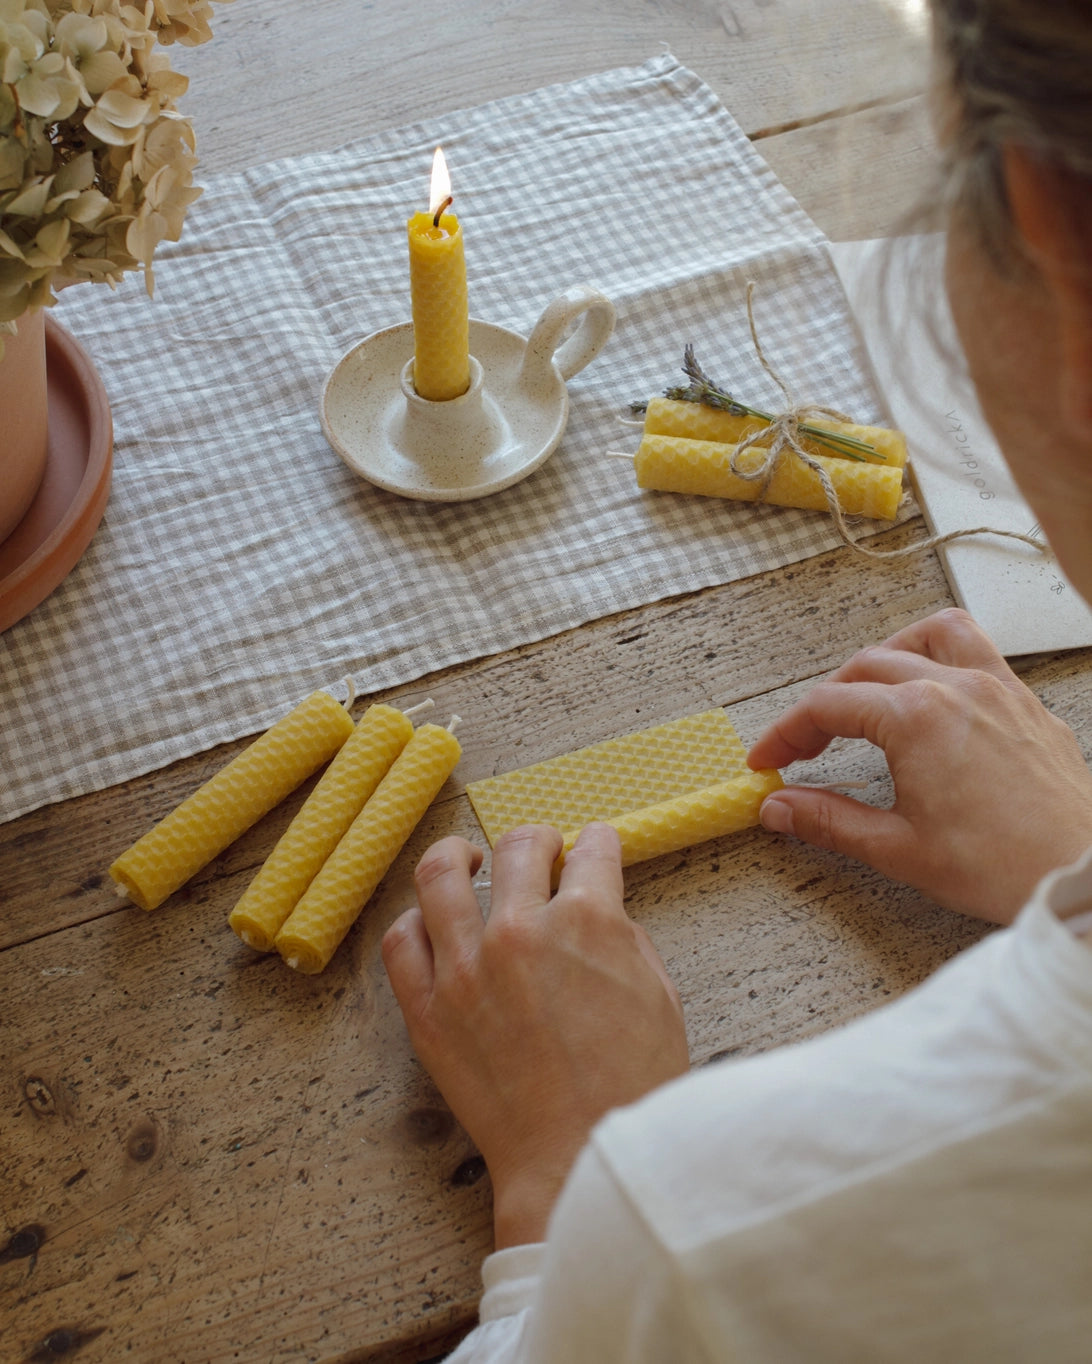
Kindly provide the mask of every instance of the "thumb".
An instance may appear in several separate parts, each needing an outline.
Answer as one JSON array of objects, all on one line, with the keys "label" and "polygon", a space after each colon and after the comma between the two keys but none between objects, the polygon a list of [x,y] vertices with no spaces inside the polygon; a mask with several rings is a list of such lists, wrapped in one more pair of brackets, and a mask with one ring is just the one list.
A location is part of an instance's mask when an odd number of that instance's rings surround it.
[{"label": "thumb", "polygon": [[388,929],[383,937],[381,951],[385,968],[399,1007],[407,1018],[415,1016],[422,1004],[427,1001],[433,987],[435,972],[432,948],[419,907],[413,906],[402,914]]},{"label": "thumb", "polygon": [[890,810],[878,809],[839,793],[803,787],[785,787],[766,798],[760,809],[760,821],[767,830],[792,835],[806,843],[843,854],[872,866],[888,875],[904,861],[912,839],[912,831],[904,818]]}]

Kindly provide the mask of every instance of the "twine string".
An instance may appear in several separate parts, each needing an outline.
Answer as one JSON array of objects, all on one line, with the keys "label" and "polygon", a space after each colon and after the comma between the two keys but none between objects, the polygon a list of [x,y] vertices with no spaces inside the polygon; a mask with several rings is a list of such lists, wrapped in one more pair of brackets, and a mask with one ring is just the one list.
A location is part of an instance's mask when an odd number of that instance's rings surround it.
[{"label": "twine string", "polygon": [[[832,518],[843,542],[857,553],[868,558],[888,560],[910,557],[963,538],[986,535],[1015,539],[1044,552],[1048,551],[1045,542],[1029,534],[984,526],[961,529],[927,537],[896,549],[873,549],[863,546],[852,536],[829,473],[820,461],[802,445],[800,426],[816,417],[852,424],[852,418],[832,408],[811,404],[797,404],[787,384],[769,360],[759,339],[753,310],[754,281],[747,283],[747,313],[752,342],[759,362],[780,389],[786,404],[785,410],[773,417],[769,425],[758,427],[737,444],[730,459],[731,472],[745,481],[759,483],[759,500],[765,501],[771,481],[784,458],[792,452],[814,473],[820,484]],[[741,457],[753,448],[765,452],[761,462],[749,470],[741,466]],[[708,381],[695,362],[692,377]]]}]

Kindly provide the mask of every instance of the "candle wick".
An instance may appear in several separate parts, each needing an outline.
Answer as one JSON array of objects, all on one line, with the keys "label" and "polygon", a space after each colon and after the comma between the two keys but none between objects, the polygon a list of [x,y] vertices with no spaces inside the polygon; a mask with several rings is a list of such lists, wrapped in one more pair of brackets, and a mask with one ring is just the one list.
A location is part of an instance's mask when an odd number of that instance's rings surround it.
[{"label": "candle wick", "polygon": [[345,709],[350,712],[355,701],[357,694],[353,677],[351,675],[344,678],[347,689],[347,697],[343,704]]},{"label": "candle wick", "polygon": [[458,725],[462,723],[462,718],[457,715],[453,715],[447,729],[448,733],[454,734]]},{"label": "candle wick", "polygon": [[605,452],[605,457],[619,459],[623,459],[633,463],[635,456],[631,453],[615,450],[609,450]]},{"label": "candle wick", "polygon": [[433,218],[433,224],[435,228],[439,228],[441,216],[444,212],[453,202],[453,195],[448,195],[437,209]]},{"label": "candle wick", "polygon": [[403,711],[404,715],[411,720],[419,714],[431,710],[435,704],[432,698],[426,698],[424,701]]}]

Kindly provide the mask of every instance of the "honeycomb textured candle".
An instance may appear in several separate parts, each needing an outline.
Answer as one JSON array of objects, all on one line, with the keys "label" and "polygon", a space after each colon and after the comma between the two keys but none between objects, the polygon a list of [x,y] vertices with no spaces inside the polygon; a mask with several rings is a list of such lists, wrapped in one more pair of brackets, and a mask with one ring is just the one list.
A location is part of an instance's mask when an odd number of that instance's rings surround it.
[{"label": "honeycomb textured candle", "polygon": [[[752,433],[769,427],[769,421],[747,415],[739,416],[703,403],[696,403],[657,397],[649,401],[646,410],[644,429],[646,434],[675,436],[724,444],[738,444]],[[817,417],[808,421],[810,425],[866,443],[876,451],[876,457],[864,456],[893,468],[903,468],[907,461],[906,438],[901,432],[887,428],[851,423]],[[803,434],[801,444],[808,452],[829,457],[836,457],[837,451]]]},{"label": "honeycomb textured candle", "polygon": [[275,938],[275,947],[289,965],[309,975],[323,970],[457,763],[462,749],[453,734],[439,726],[426,724],[417,729],[311,884]]},{"label": "honeycomb textured candle", "polygon": [[529,767],[468,785],[467,792],[491,846],[505,831],[525,823],[548,823],[562,832],[567,851],[582,828],[592,821],[609,822],[619,831],[625,865],[758,823],[758,808],[767,793],[783,784],[775,770],[755,773],[747,766],[745,750],[725,712],[719,709],[687,717],[585,748]]},{"label": "honeycomb textured candle", "polygon": [[441,215],[438,228],[429,213],[417,213],[407,223],[410,265],[411,300],[414,340],[413,384],[420,397],[437,401],[449,400],[464,394],[469,387],[469,329],[466,272],[462,231],[455,214]]},{"label": "honeycomb textured candle", "polygon": [[270,951],[276,935],[311,882],[413,734],[412,722],[400,711],[384,704],[371,705],[325,772],[230,915],[229,924],[242,940],[257,951]]},{"label": "honeycomb textured candle", "polygon": [[[756,826],[759,822],[758,812],[765,797],[784,785],[780,775],[774,768],[760,771],[748,771],[729,780],[668,801],[605,820],[617,830],[621,842],[622,865],[626,866],[732,833]],[[579,829],[564,838],[562,857],[568,854],[576,840]]]},{"label": "honeycomb textured candle", "polygon": [[218,772],[113,863],[108,873],[141,909],[154,909],[335,754],[353,731],[353,722],[345,708],[326,692],[315,692]]},{"label": "honeycomb textured candle", "polygon": [[[747,480],[732,471],[731,465],[737,446],[670,436],[644,435],[634,460],[638,485],[643,489],[704,495],[749,502],[759,501],[760,482]],[[902,493],[902,469],[817,455],[812,457],[823,467],[830,479],[844,514],[894,520]],[[829,510],[820,477],[789,449],[779,460],[762,501],[775,505],[816,510]],[[746,473],[760,468],[768,453],[763,447],[745,449],[738,456],[738,466]]]}]

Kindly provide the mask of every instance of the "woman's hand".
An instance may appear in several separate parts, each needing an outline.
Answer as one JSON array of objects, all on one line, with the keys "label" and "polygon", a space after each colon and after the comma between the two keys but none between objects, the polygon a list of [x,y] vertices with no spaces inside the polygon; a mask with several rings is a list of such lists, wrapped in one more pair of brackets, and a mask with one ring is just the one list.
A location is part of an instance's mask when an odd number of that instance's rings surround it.
[{"label": "woman's hand", "polygon": [[998,923],[1011,922],[1042,875],[1077,858],[1092,842],[1092,776],[1071,730],[1050,714],[1009,668],[989,638],[965,612],[951,608],[897,633],[880,646],[863,650],[787,712],[763,734],[748,756],[752,767],[781,766],[820,754],[834,736],[866,739],[884,749],[897,796],[891,810],[877,809],[835,792],[789,787],[766,798],[760,816],[765,827],[849,855],[917,888],[949,908]]},{"label": "woman's hand", "polygon": [[600,1116],[688,1070],[688,1054],[680,1000],[645,932],[625,914],[618,836],[608,825],[585,828],[566,859],[556,894],[551,894],[551,868],[561,849],[561,835],[546,826],[520,827],[498,840],[492,862],[492,909],[485,922],[470,880],[482,863],[482,852],[460,838],[447,838],[428,850],[415,872],[419,903],[391,926],[383,941],[383,959],[417,1054],[486,1161],[494,1187],[496,1247],[542,1240],[550,1211],[580,1149]]}]

